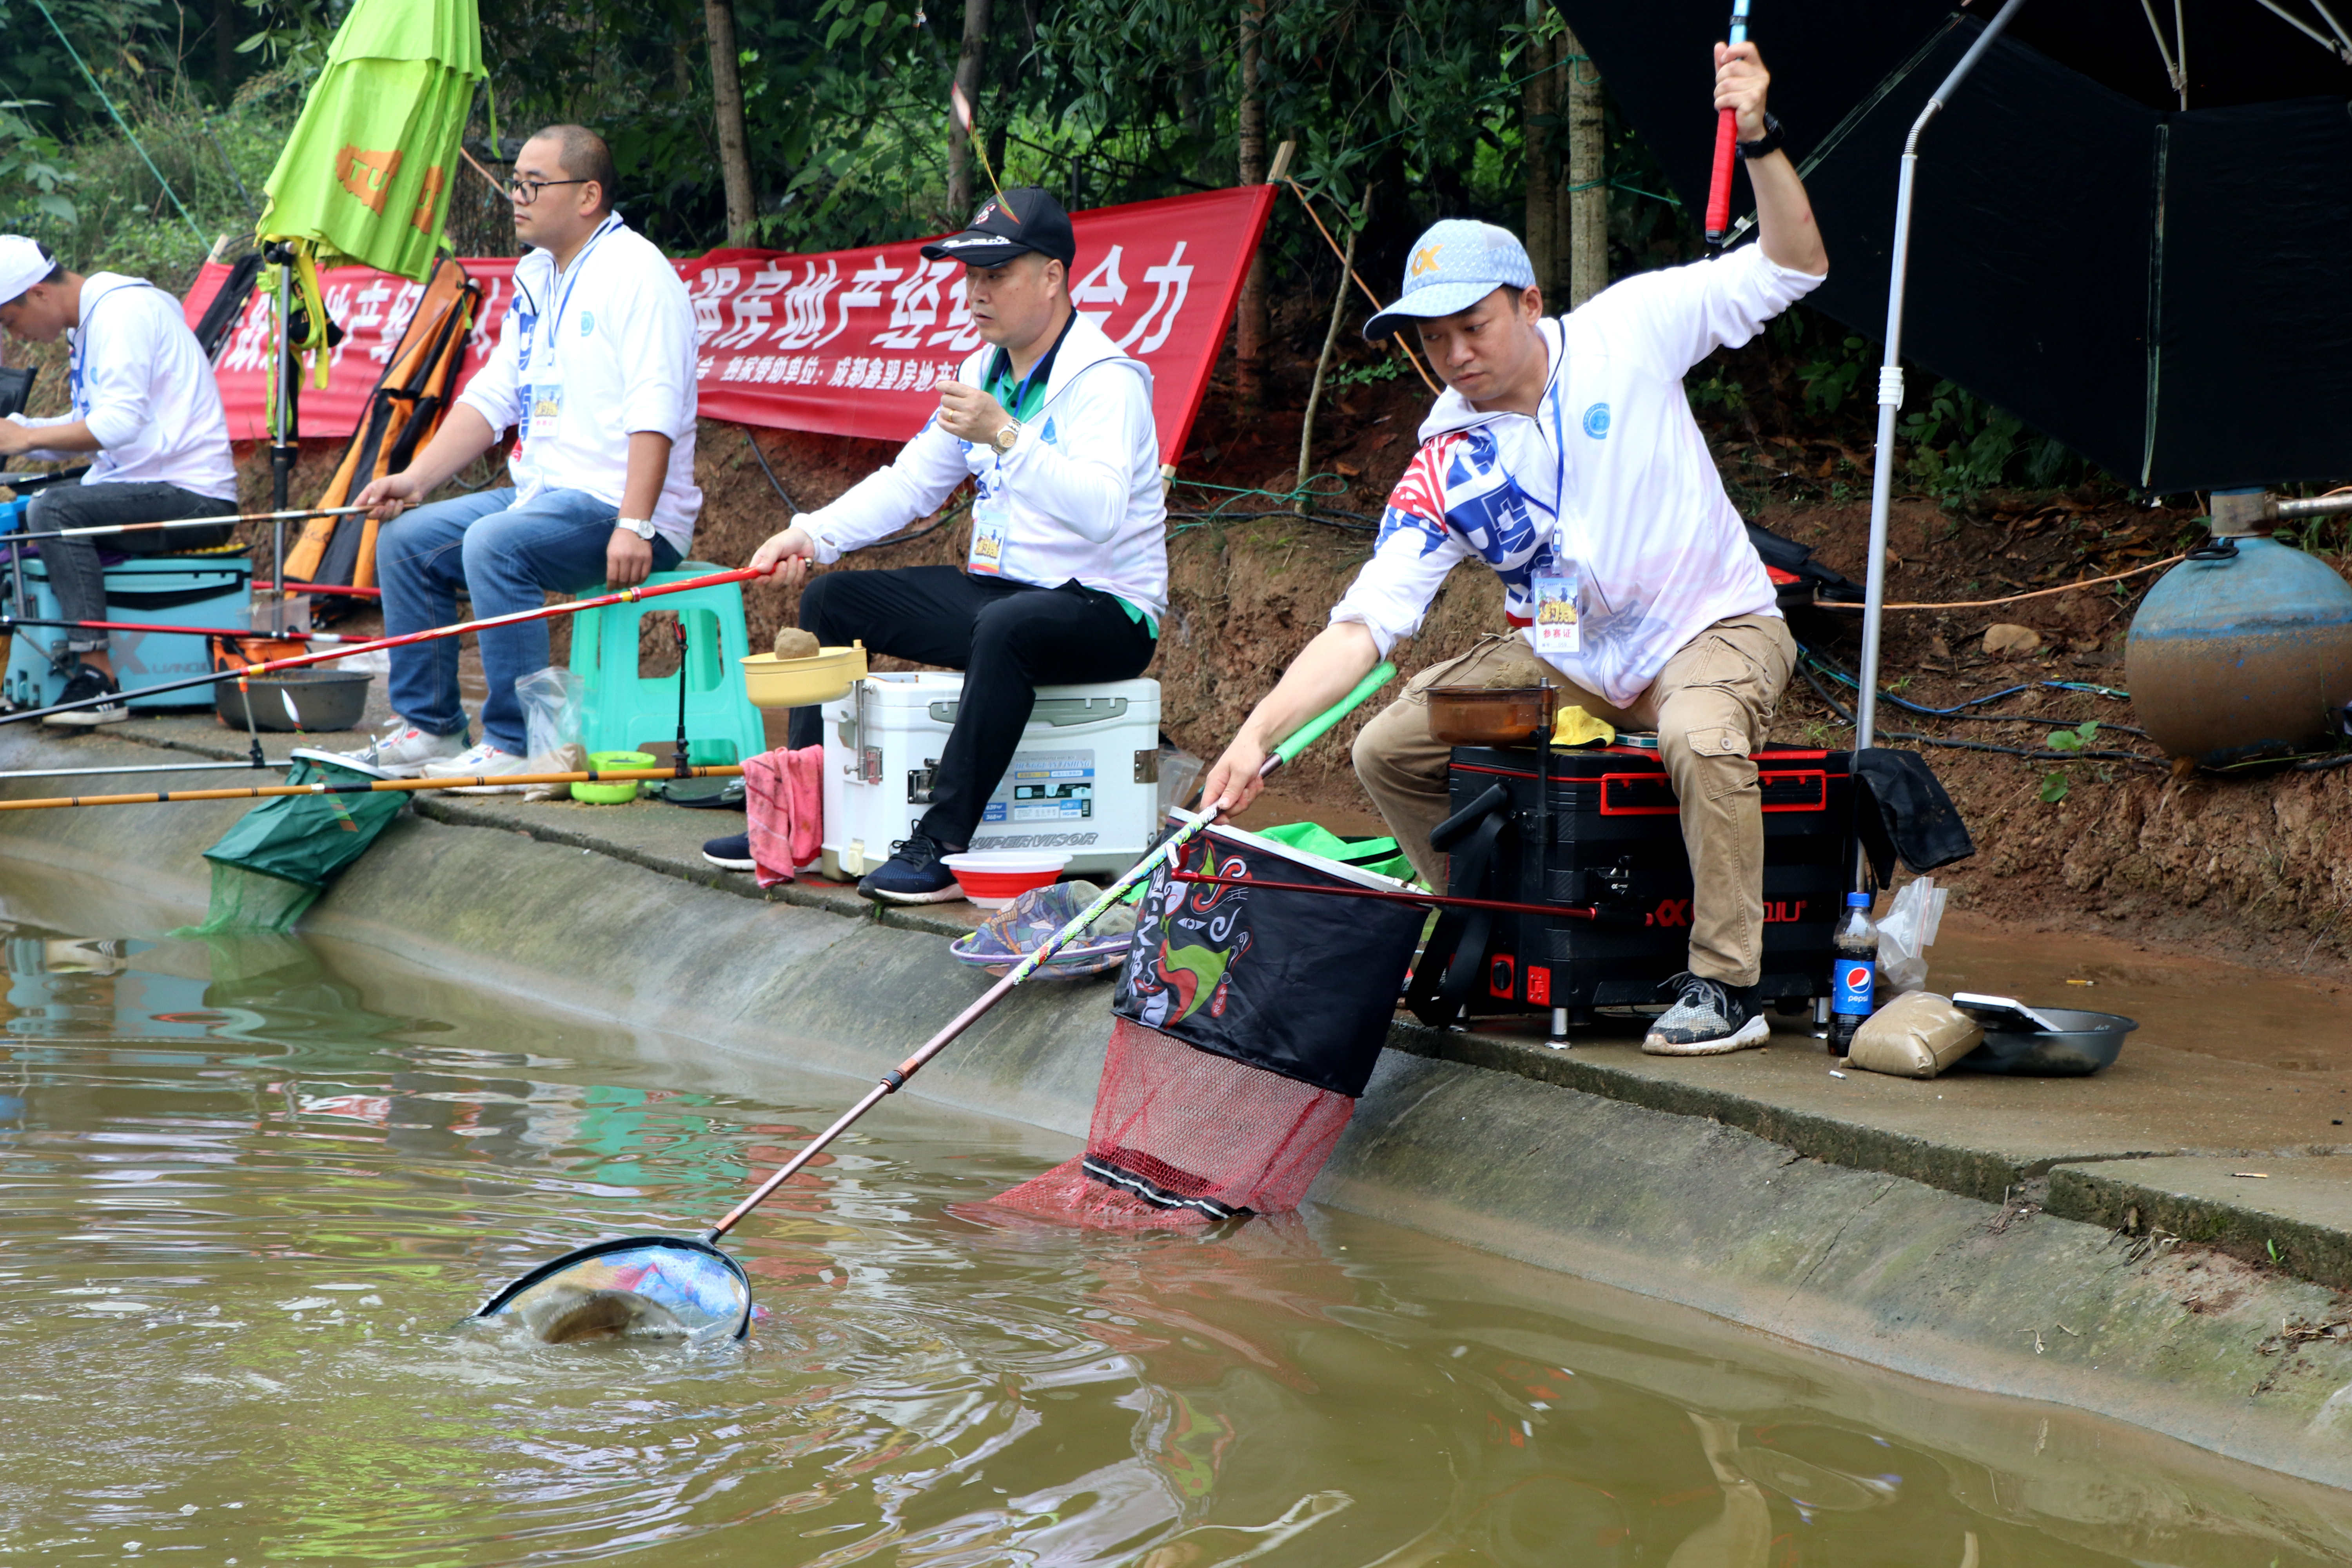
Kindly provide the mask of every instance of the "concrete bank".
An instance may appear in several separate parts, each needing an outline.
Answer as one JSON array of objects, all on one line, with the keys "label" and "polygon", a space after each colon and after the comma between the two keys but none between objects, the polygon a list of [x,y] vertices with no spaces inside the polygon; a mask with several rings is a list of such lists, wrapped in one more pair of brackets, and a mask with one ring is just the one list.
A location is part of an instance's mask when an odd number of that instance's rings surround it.
[{"label": "concrete bank", "polygon": [[[2333,1291],[2226,1257],[2113,1234],[2126,1209],[2140,1232],[2194,1210],[2121,1198],[2236,1179],[2180,1168],[2181,1160],[2282,1147],[2277,1107],[2199,1121],[2188,1102],[2220,1092],[2192,1074],[2126,1115],[2085,1090],[2132,1084],[1829,1081],[1817,1051],[1799,1037],[1725,1062],[1653,1063],[1622,1042],[1555,1054],[1522,1038],[1402,1029],[1317,1195],[1323,1202],[1709,1312],[1810,1345],[1945,1383],[2096,1411],[2282,1471],[2337,1485],[2352,1483],[2352,1354],[2333,1339],[2282,1343],[2283,1322],[2334,1321]],[[306,917],[305,929],[549,1006],[594,1013],[713,1050],[804,1064],[871,1079],[986,984],[942,960],[940,915],[844,918],[841,894],[794,889],[790,903],[746,895],[750,882],[700,867],[691,846],[733,819],[661,807],[534,806],[498,798],[422,802]],[[1107,1027],[1105,986],[1024,986],[915,1084],[925,1097],[1076,1135],[1085,1128]],[[0,860],[108,882],[197,914],[206,893],[202,853],[247,806],[237,803],[0,814]],[[160,760],[122,737],[62,740],[0,730],[0,768]],[[2341,1249],[2316,1178],[2308,1218],[2273,1226],[2280,1248]],[[2263,1202],[2288,1205],[2297,1188],[2267,1163]],[[2231,1225],[2260,1226],[2252,1200],[2220,1192]],[[131,787],[202,787],[223,780],[194,773]],[[10,781],[13,795],[57,793],[37,781]],[[2219,1149],[2180,1140],[2217,1125]]]}]

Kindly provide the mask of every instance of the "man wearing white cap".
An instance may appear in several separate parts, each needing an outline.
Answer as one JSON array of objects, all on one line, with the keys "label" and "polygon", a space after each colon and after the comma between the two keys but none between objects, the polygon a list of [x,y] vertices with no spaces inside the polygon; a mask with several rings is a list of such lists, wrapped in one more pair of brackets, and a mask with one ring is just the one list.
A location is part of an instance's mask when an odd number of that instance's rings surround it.
[{"label": "man wearing white cap", "polygon": [[[141,279],[102,271],[86,277],[66,270],[37,243],[22,236],[0,235],[0,328],[32,342],[68,339],[71,410],[39,420],[15,414],[0,424],[0,461],[21,458],[63,460],[96,454],[79,486],[52,486],[35,496],[26,516],[29,531],[155,521],[235,512],[237,489],[224,409],[210,366],[173,297]],[[86,538],[32,543],[45,564],[64,620],[108,620],[100,545]],[[59,664],[69,663],[61,703],[102,697],[118,690],[106,632],[68,628],[55,645]],[[205,548],[228,542],[233,524],[213,527],[148,531],[103,537],[106,549],[129,553],[162,553]],[[124,703],[110,701],[48,717],[46,723],[88,727],[128,718]]]},{"label": "man wearing white cap", "polygon": [[1365,328],[1376,341],[1410,322],[1447,385],[1421,430],[1423,446],[1391,494],[1371,560],[1209,773],[1204,798],[1247,805],[1267,750],[1345,693],[1400,641],[1413,635],[1452,566],[1478,558],[1501,576],[1513,630],[1419,675],[1402,698],[1365,727],[1353,751],[1359,777],[1423,879],[1443,887],[1445,865],[1427,836],[1447,814],[1448,747],[1429,736],[1425,691],[1433,685],[1565,686],[1561,698],[1621,728],[1654,731],[1675,792],[1695,885],[1688,970],[1643,1044],[1652,1054],[1707,1056],[1760,1044],[1762,806],[1751,750],[1762,742],[1796,654],[1771,585],[1727,493],[1681,386],[1684,374],[1719,346],[1740,346],[1825,277],[1828,261],[1801,182],[1764,108],[1769,79],[1752,45],[1717,46],[1716,107],[1733,110],[1758,210],[1759,242],[1696,264],[1643,273],[1607,289],[1569,316],[1546,319],[1524,248],[1507,230],[1458,219],[1436,224],[1412,247],[1402,297]]}]

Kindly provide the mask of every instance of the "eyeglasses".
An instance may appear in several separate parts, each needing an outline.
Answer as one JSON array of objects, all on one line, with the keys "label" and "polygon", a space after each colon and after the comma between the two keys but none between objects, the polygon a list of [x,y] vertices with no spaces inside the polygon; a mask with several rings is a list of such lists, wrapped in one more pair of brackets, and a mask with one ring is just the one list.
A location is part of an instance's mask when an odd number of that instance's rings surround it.
[{"label": "eyeglasses", "polygon": [[591,181],[579,179],[551,181],[541,181],[516,178],[507,186],[507,193],[514,205],[527,206],[533,204],[541,191],[551,186],[587,184]]}]

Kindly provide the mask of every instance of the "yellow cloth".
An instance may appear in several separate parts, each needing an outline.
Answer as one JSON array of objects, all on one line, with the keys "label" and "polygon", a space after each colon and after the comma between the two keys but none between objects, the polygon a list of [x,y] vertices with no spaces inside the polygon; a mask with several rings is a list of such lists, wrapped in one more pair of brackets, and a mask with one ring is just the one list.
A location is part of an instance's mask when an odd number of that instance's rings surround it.
[{"label": "yellow cloth", "polygon": [[1612,725],[1593,716],[1580,706],[1570,705],[1561,708],[1557,714],[1552,744],[1560,747],[1580,747],[1595,743],[1606,745],[1614,742],[1617,731]]}]

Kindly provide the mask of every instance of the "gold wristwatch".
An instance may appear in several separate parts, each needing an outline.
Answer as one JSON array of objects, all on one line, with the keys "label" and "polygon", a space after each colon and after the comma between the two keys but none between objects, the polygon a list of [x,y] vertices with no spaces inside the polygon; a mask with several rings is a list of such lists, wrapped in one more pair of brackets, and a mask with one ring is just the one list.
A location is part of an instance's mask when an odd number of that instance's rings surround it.
[{"label": "gold wristwatch", "polygon": [[1009,454],[1017,443],[1022,432],[1022,425],[1016,420],[1010,420],[992,436],[991,444],[999,454]]}]

